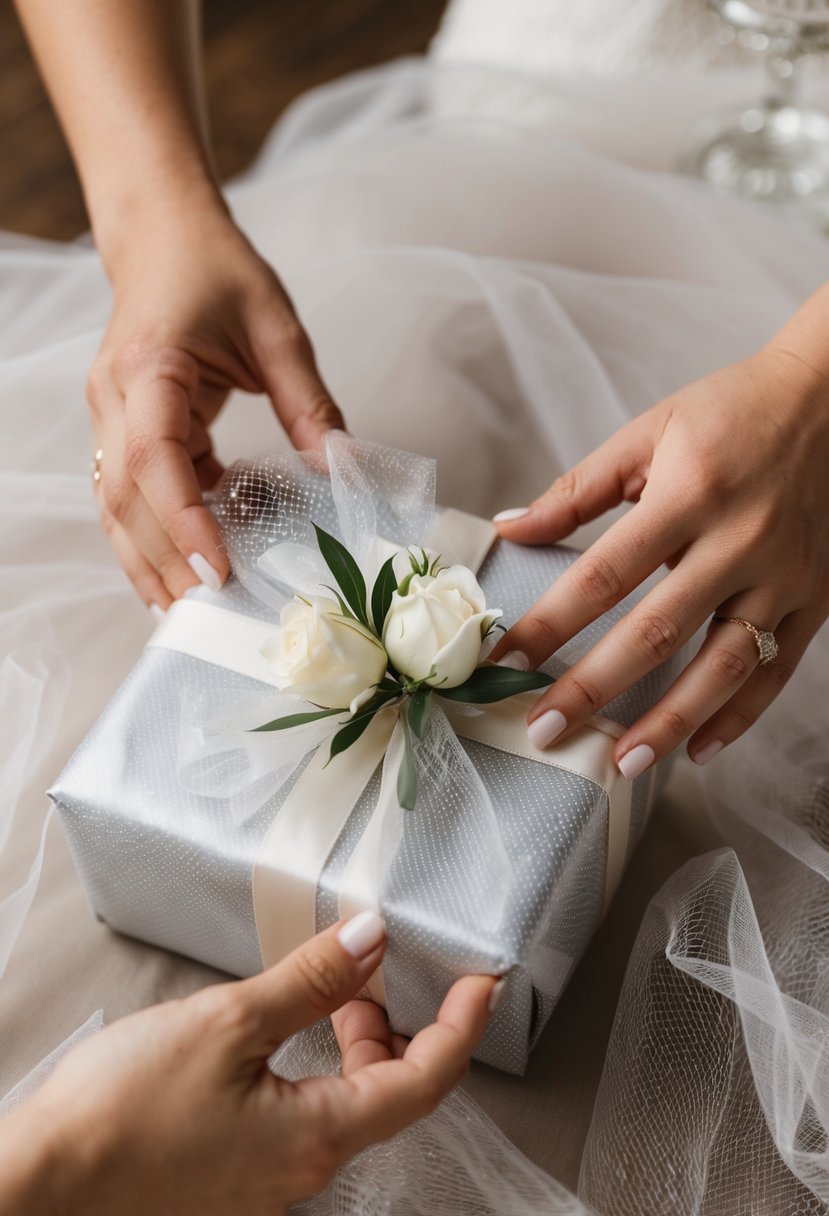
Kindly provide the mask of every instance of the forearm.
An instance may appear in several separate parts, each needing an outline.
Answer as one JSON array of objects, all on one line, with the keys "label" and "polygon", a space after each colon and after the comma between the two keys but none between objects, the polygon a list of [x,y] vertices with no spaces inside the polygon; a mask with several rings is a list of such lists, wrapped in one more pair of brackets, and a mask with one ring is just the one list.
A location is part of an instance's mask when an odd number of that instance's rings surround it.
[{"label": "forearm", "polygon": [[44,0],[15,0],[79,170],[96,241],[109,272],[137,226],[146,227],[195,209],[223,207],[211,163],[203,101],[199,51],[200,17],[198,0],[75,0],[70,4]]}]

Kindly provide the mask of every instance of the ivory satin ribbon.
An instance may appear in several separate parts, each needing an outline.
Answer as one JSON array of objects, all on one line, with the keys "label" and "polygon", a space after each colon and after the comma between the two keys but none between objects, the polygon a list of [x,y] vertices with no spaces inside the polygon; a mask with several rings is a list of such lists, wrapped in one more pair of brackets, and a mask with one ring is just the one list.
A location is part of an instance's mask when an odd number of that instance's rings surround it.
[{"label": "ivory satin ribbon", "polygon": [[[328,857],[368,782],[386,756],[379,798],[366,829],[351,855],[339,889],[339,913],[346,918],[368,908],[378,910],[382,826],[396,792],[396,778],[403,750],[395,706],[380,711],[358,741],[329,765],[327,748],[318,747],[291,791],[260,846],[254,866],[253,895],[255,918],[264,967],[271,966],[316,932],[316,894]],[[527,759],[570,771],[605,791],[608,802],[607,855],[603,911],[607,909],[623,872],[630,829],[631,785],[621,777],[613,760],[613,744],[624,728],[597,716],[561,744],[542,751],[529,744],[525,716],[538,693],[518,695],[486,706],[483,712],[472,716],[459,713],[448,700],[440,703],[457,735]],[[212,604],[184,599],[173,604],[147,645],[173,650],[275,686],[274,678],[259,651],[278,626]],[[496,535],[489,522],[450,510],[441,515],[438,529],[427,542],[451,560],[478,569]],[[379,968],[368,984],[369,996],[385,1005],[382,972]]]}]

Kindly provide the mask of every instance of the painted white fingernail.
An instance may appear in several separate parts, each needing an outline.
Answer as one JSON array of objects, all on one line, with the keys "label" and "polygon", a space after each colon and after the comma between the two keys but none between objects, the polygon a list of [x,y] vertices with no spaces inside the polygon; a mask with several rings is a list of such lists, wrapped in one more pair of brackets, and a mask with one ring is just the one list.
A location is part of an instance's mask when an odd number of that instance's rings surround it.
[{"label": "painted white fingernail", "polygon": [[519,671],[524,672],[528,671],[530,666],[528,656],[521,651],[515,650],[509,652],[498,661],[498,666],[507,667]]},{"label": "painted white fingernail", "polygon": [[199,553],[194,553],[187,559],[189,565],[200,581],[212,591],[216,592],[222,587],[222,580],[219,574],[210,564],[204,556]]},{"label": "painted white fingernail", "polygon": [[151,614],[156,622],[159,623],[165,619],[165,612],[156,602],[151,602],[148,607]]},{"label": "painted white fingernail", "polygon": [[507,981],[507,977],[502,977],[495,984],[491,992],[488,1005],[488,1010],[490,1017],[501,1003],[506,991]]},{"label": "painted white fingernail", "polygon": [[361,961],[380,945],[385,935],[385,928],[381,917],[374,911],[368,910],[358,914],[341,927],[337,935],[341,946],[354,958]]},{"label": "painted white fingernail", "polygon": [[719,753],[724,748],[724,742],[720,740],[714,740],[698,751],[692,758],[695,763],[699,765],[705,765]]},{"label": "painted white fingernail", "polygon": [[530,742],[533,746],[541,750],[550,745],[567,727],[567,721],[563,714],[556,709],[549,709],[528,725],[527,731]]},{"label": "painted white fingernail", "polygon": [[633,781],[644,773],[655,761],[656,757],[654,749],[648,744],[640,744],[631,749],[618,762],[618,767],[623,777],[629,781]]},{"label": "painted white fingernail", "polygon": [[523,517],[529,513],[529,508],[525,507],[518,507],[504,510],[494,515],[493,520],[494,523],[513,521]]}]

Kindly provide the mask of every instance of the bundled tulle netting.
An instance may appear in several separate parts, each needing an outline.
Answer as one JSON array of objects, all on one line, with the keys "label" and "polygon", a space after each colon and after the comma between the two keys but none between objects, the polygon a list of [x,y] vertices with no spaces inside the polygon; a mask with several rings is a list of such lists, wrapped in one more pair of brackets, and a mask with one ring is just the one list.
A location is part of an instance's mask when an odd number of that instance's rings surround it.
[{"label": "bundled tulle netting", "polygon": [[[583,1156],[577,1196],[551,1180],[508,1144],[484,1113],[462,1092],[449,1096],[437,1113],[388,1144],[367,1150],[342,1170],[325,1194],[297,1209],[310,1214],[462,1214],[597,1213],[601,1216],[682,1213],[723,1216],[739,1213],[821,1213],[829,1210],[829,905],[828,892],[829,766],[823,734],[793,687],[709,780],[710,809],[728,845],[688,863],[669,880],[649,905],[628,967]],[[319,1026],[286,1046],[274,1063],[286,1076],[336,1067],[336,1048],[329,1033]],[[826,632],[812,645],[811,659],[829,659]]]},{"label": "bundled tulle netting", "polygon": [[[547,131],[517,130],[506,121],[441,118],[439,87],[466,79],[410,64],[315,93],[280,126],[257,173],[235,190],[233,206],[260,249],[283,273],[318,349],[323,370],[355,433],[439,458],[439,501],[481,513],[526,501],[633,415],[694,378],[758,348],[829,271],[826,243],[664,174],[640,173],[617,159],[619,123],[605,103],[589,151]],[[463,1090],[451,1095],[433,1117],[344,1165],[325,1194],[296,1210],[345,1216],[516,1216],[572,1213],[722,1216],[829,1212],[829,759],[825,726],[829,633],[823,628],[780,698],[745,736],[705,770],[707,806],[723,845],[678,869],[651,901],[629,960],[574,1193],[552,1180],[517,1150]],[[84,380],[109,312],[108,292],[92,250],[25,246],[0,249],[4,285],[0,342],[0,875],[14,895],[0,902],[0,973],[4,970],[34,895],[43,849],[22,888],[43,824],[43,791],[147,639],[149,625],[100,537],[86,469],[91,443],[82,403]],[[57,895],[16,950],[0,998],[1,1029],[19,1050],[62,1002],[83,949],[84,920],[48,986],[28,945],[67,930]],[[329,1030],[321,1026],[288,1042],[274,1063],[286,1077],[339,1067]],[[169,994],[145,953],[124,968],[142,1001]],[[252,434],[248,404],[227,411],[241,435],[232,456],[274,443]],[[667,79],[651,110],[669,122],[676,81]],[[6,868],[6,843],[20,839],[24,867]],[[14,1105],[45,1075],[41,1069],[6,1101]],[[67,893],[55,869],[40,894]],[[107,991],[91,970],[78,981],[86,991]],[[17,992],[23,1013],[15,1020],[7,992]],[[93,939],[101,954],[128,947]]]}]

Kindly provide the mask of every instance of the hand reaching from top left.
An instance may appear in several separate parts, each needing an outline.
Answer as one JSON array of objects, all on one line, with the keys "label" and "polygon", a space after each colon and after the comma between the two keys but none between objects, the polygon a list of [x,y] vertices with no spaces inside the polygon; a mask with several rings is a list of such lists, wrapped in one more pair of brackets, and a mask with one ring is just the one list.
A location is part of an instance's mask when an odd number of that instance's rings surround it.
[{"label": "hand reaching from top left", "polygon": [[162,610],[199,580],[216,589],[230,572],[218,525],[202,501],[202,492],[213,485],[223,470],[212,451],[209,427],[233,388],[266,393],[294,446],[301,449],[317,447],[328,429],[344,422],[319,375],[310,343],[278,278],[221,209],[210,206],[200,213],[165,218],[164,226],[133,242],[108,263],[115,298],[111,320],[89,377],[88,394],[97,449],[101,451],[98,497],[102,521],[119,559],[143,601]]},{"label": "hand reaching from top left", "polygon": [[202,493],[222,472],[212,452],[208,428],[232,388],[266,393],[295,447],[316,448],[327,430],[343,422],[318,373],[311,345],[279,280],[233,223],[218,185],[211,154],[201,69],[199,0],[133,0],[127,4],[80,0],[57,6],[50,0],[15,0],[78,167],[98,249],[114,291],[113,315],[90,375],[88,392],[97,447],[101,453],[97,485],[102,518],[120,560],[145,603],[160,612],[199,579],[216,588],[230,572],[219,529],[202,502]]}]

